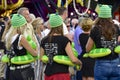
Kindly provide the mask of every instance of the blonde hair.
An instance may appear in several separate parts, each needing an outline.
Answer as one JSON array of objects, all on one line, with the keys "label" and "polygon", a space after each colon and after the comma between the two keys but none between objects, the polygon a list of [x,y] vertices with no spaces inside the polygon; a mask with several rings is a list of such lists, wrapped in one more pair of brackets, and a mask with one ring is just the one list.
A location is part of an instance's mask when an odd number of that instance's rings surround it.
[{"label": "blonde hair", "polygon": [[32,27],[33,26],[35,32],[41,32],[39,31],[38,31],[41,24],[43,25],[43,21],[44,22],[42,18],[40,17],[36,18],[32,23]]},{"label": "blonde hair", "polygon": [[39,17],[35,19],[34,20],[32,23],[33,27],[40,27],[38,26],[44,22],[42,18],[40,17]]},{"label": "blonde hair", "polygon": [[5,43],[7,50],[10,50],[12,43],[11,44],[12,38],[13,36],[18,33],[19,34],[23,34],[24,32],[24,30],[25,26],[20,27],[16,28],[15,28],[11,26],[10,29],[9,28],[7,35],[6,33],[6,38]]},{"label": "blonde hair", "polygon": [[80,24],[84,32],[85,31],[89,31],[91,28],[93,24],[93,20],[90,18],[83,18],[83,19]]}]

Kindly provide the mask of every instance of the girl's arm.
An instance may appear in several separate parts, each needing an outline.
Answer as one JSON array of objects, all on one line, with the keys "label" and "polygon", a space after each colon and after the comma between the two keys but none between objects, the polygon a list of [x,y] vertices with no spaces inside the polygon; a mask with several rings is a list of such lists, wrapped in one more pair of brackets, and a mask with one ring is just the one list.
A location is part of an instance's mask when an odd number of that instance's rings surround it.
[{"label": "girl's arm", "polygon": [[69,44],[67,44],[65,49],[67,54],[73,63],[77,64],[81,66],[82,66],[82,62],[76,57],[75,56],[72,49],[70,42],[67,43]]},{"label": "girl's arm", "polygon": [[22,36],[20,41],[20,45],[21,45],[34,56],[37,56],[37,53],[38,51],[32,48],[28,42],[25,38],[26,37]]},{"label": "girl's arm", "polygon": [[86,52],[88,52],[93,48],[94,44],[94,43],[91,37],[89,37],[89,38],[86,45]]}]

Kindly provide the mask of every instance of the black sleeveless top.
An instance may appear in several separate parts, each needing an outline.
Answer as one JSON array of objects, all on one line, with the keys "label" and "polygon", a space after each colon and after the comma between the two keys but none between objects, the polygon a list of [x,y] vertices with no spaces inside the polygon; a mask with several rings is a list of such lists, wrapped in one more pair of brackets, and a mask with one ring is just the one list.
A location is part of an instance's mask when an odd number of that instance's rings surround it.
[{"label": "black sleeveless top", "polygon": [[13,49],[16,55],[19,56],[26,55],[27,52],[25,48],[23,47],[22,49],[18,49],[18,43],[20,36],[19,34],[16,39],[13,43],[13,45],[12,43]]}]

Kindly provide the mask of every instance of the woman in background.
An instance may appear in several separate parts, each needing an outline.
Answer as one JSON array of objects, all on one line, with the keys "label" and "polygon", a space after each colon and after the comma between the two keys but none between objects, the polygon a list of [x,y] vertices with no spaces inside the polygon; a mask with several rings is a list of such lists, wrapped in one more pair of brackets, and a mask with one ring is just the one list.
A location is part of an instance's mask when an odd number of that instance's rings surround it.
[{"label": "woman in background", "polygon": [[94,80],[94,66],[95,60],[91,58],[87,57],[86,59],[86,57],[84,58],[83,56],[86,52],[86,48],[85,47],[88,40],[91,28],[92,28],[93,22],[91,18],[85,18],[81,21],[80,25],[81,23],[81,27],[83,31],[84,32],[80,34],[79,37],[79,41],[81,45],[82,51],[80,56],[79,54],[79,59],[82,61],[83,65],[81,70],[82,76],[82,80]]}]

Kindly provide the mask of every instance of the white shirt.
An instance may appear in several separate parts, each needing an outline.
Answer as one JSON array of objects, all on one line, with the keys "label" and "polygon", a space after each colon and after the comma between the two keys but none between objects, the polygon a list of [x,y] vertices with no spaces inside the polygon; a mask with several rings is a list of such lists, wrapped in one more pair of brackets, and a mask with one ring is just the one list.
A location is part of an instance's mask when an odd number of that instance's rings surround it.
[{"label": "white shirt", "polygon": [[65,23],[63,23],[63,34],[65,35],[69,33]]}]

